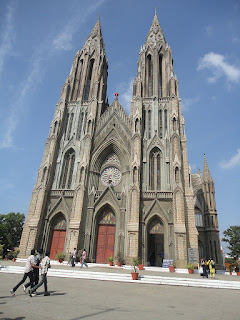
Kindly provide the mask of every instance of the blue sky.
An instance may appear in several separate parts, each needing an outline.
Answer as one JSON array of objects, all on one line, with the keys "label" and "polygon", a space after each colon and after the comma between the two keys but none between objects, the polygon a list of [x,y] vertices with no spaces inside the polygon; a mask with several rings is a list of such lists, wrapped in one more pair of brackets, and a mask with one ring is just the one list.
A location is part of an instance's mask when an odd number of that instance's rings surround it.
[{"label": "blue sky", "polygon": [[206,155],[211,174],[215,181],[216,197],[219,223],[221,232],[230,226],[240,224],[238,199],[240,187],[240,128],[239,124],[240,106],[240,1],[228,0],[197,1],[185,0],[160,1],[148,0],[94,0],[90,1],[72,0],[12,1],[0,1],[0,155],[1,159],[0,174],[0,213],[17,212],[27,214],[32,191],[37,175],[55,108],[60,96],[61,89],[70,70],[75,52],[80,50],[100,15],[104,42],[109,63],[108,90],[109,103],[113,102],[115,90],[119,92],[119,99],[126,111],[129,111],[132,88],[132,82],[137,70],[138,54],[150,28],[156,7],[159,20],[166,39],[172,50],[174,62],[174,69],[178,77],[186,128],[189,161],[193,173],[203,169],[203,153]]}]

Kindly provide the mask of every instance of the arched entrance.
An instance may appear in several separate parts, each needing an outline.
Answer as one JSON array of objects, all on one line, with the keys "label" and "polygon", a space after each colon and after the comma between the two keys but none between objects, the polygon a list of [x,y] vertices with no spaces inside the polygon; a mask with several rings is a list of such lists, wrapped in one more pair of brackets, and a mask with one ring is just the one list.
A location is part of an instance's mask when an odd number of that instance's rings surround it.
[{"label": "arched entrance", "polygon": [[164,257],[164,230],[163,225],[159,218],[155,217],[149,224],[148,233],[148,260],[151,266],[157,266],[161,267]]},{"label": "arched entrance", "polygon": [[51,231],[52,236],[50,250],[50,259],[54,260],[56,259],[56,255],[58,252],[62,252],[64,251],[64,247],[66,234],[66,221],[63,215],[61,214],[56,217],[52,223],[52,233]]},{"label": "arched entrance", "polygon": [[107,263],[110,256],[114,257],[115,232],[115,217],[112,211],[109,207],[106,207],[103,211],[99,218],[97,227],[98,229],[97,241],[96,250],[96,263]]}]

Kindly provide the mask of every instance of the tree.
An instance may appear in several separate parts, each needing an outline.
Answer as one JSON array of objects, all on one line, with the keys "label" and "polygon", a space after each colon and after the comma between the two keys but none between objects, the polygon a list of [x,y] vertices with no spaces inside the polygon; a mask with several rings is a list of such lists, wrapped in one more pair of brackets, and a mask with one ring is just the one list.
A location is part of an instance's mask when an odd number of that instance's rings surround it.
[{"label": "tree", "polygon": [[221,241],[228,242],[229,246],[226,247],[230,250],[229,254],[237,261],[240,255],[240,226],[230,226],[228,229],[223,232],[223,233],[225,237],[221,239],[223,240]]},{"label": "tree", "polygon": [[0,244],[4,245],[4,251],[9,250],[13,250],[14,247],[18,247],[20,242],[23,226],[25,219],[25,218],[24,214],[16,213],[12,212],[5,215],[6,214],[0,214]]}]

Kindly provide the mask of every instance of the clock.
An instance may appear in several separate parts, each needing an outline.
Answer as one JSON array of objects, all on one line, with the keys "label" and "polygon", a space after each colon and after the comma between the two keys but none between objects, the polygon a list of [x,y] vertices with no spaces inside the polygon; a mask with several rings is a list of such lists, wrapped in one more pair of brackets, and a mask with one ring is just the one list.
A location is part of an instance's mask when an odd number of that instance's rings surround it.
[{"label": "clock", "polygon": [[113,166],[108,166],[102,171],[101,176],[101,182],[106,186],[115,186],[119,184],[121,180],[121,173],[119,169]]}]

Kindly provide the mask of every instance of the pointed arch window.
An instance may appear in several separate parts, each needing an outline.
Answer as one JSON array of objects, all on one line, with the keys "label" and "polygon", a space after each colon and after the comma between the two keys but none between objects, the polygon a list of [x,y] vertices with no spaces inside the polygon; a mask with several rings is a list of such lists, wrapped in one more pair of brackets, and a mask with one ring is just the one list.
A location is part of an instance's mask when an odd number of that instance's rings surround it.
[{"label": "pointed arch window", "polygon": [[147,91],[148,97],[151,97],[153,94],[153,69],[152,58],[150,54],[147,57],[147,64],[146,68],[147,74],[147,83],[146,81],[147,87]]},{"label": "pointed arch window", "polygon": [[83,123],[84,114],[82,111],[79,115],[79,118],[77,132],[77,140],[80,140],[81,134]]},{"label": "pointed arch window", "polygon": [[60,188],[62,189],[66,189],[64,188],[70,189],[71,187],[73,174],[75,159],[75,151],[72,149],[70,149],[70,150],[66,152],[63,163],[61,176],[60,181]]},{"label": "pointed arch window", "polygon": [[160,190],[161,188],[161,151],[157,148],[155,147],[150,153],[150,158],[149,165],[150,163],[149,170],[149,175],[150,179],[149,183],[151,191],[152,190]]},{"label": "pointed arch window", "polygon": [[85,93],[84,100],[86,100],[86,102],[89,98],[90,89],[91,85],[92,75],[93,71],[94,59],[91,59],[90,62],[88,73],[87,81],[86,84]]},{"label": "pointed arch window", "polygon": [[159,110],[159,122],[158,120],[159,126],[159,137],[162,138],[163,136],[163,131],[162,116],[162,110]]},{"label": "pointed arch window", "polygon": [[149,110],[148,113],[148,137],[150,140],[151,136],[151,110]]},{"label": "pointed arch window", "polygon": [[166,135],[168,128],[168,113],[166,109],[164,111],[164,120],[165,134]]},{"label": "pointed arch window", "polygon": [[159,97],[162,97],[162,56],[160,53],[159,58]]},{"label": "pointed arch window", "polygon": [[75,114],[71,113],[69,124],[68,129],[67,140],[70,140],[72,128],[73,121],[74,115]]},{"label": "pointed arch window", "polygon": [[69,113],[67,113],[65,120],[64,136],[64,139],[66,139],[67,130],[69,117]]}]

